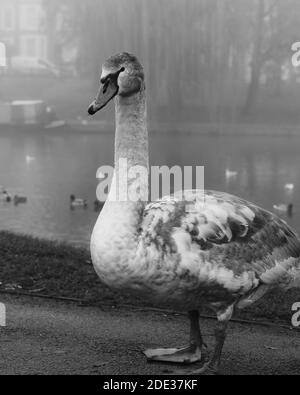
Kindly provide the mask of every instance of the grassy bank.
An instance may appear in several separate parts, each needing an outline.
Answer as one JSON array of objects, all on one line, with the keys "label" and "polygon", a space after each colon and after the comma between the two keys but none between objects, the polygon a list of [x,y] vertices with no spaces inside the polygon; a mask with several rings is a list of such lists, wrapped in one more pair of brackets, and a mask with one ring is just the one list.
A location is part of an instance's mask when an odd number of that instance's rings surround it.
[{"label": "grassy bank", "polygon": [[[128,295],[123,295],[113,292],[100,282],[93,269],[88,250],[80,249],[64,244],[32,238],[27,236],[17,235],[7,232],[0,232],[0,290],[12,289],[48,295],[78,298],[95,303],[125,304],[124,303],[146,306],[145,302],[141,300],[134,300]],[[291,306],[296,302],[300,302],[300,290],[292,290],[285,294],[279,293],[273,293],[266,297],[251,308],[237,315],[244,318],[260,318],[290,322],[291,316]]]}]

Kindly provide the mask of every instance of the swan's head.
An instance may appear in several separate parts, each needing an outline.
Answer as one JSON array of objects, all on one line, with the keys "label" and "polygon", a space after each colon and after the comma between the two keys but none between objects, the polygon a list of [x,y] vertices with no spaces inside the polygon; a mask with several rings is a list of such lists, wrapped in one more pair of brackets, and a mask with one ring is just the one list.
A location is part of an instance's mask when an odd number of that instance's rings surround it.
[{"label": "swan's head", "polygon": [[144,89],[144,75],[143,68],[135,56],[128,53],[121,53],[111,57],[103,64],[100,82],[101,83],[99,91],[95,100],[91,104],[88,109],[88,114],[93,115],[102,108],[117,95],[121,97],[130,97],[138,93]]}]

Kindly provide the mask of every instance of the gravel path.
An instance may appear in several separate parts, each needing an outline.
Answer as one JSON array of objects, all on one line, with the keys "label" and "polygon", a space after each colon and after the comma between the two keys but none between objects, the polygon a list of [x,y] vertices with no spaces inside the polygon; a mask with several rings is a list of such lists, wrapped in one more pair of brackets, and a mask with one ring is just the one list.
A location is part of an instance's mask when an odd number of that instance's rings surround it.
[{"label": "gravel path", "polygon": [[[188,332],[188,323],[184,316],[144,311],[140,312],[123,309],[81,307],[71,303],[64,303],[7,296],[1,295],[1,302],[6,303],[7,311],[7,328],[0,328],[0,374],[106,374],[137,374],[141,375],[160,374],[166,369],[166,365],[146,363],[141,351],[148,347],[181,345],[186,343]],[[231,323],[228,333],[228,339],[224,349],[221,372],[225,375],[236,374],[300,374],[300,335],[298,331],[238,324]],[[202,330],[210,349],[213,343],[214,320],[202,320]]]}]

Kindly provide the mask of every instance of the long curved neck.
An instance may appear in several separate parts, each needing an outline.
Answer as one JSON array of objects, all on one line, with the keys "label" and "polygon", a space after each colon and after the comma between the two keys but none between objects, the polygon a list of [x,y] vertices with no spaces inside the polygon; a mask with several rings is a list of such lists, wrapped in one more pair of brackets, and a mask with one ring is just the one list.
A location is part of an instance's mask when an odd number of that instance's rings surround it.
[{"label": "long curved neck", "polygon": [[[128,189],[132,185],[147,194],[146,201],[148,197],[148,137],[146,121],[146,108],[145,91],[128,98],[117,97],[116,102],[116,126],[115,149],[115,170],[109,195],[103,209],[100,214],[94,229],[91,240],[91,254],[97,272],[102,279],[108,284],[115,287],[122,287],[122,283],[134,272],[136,266],[131,267],[131,263],[135,260],[138,241],[139,227],[143,217],[143,210],[146,203],[129,199],[120,200],[114,195],[118,188],[118,183],[122,182],[122,188]],[[124,183],[124,170],[130,171],[134,166],[141,167],[145,170],[134,180],[128,179]],[[126,271],[126,276],[122,275]]]},{"label": "long curved neck", "polygon": [[137,166],[135,165],[145,166],[148,170],[148,144],[147,117],[147,113],[145,92],[144,90],[129,98],[118,96],[115,102],[116,118],[115,154],[115,165],[117,165],[120,158],[126,158],[129,166]]},{"label": "long curved neck", "polygon": [[[126,196],[131,186],[140,191],[143,195],[148,197],[148,182],[149,160],[148,141],[147,114],[145,89],[130,97],[124,97],[118,96],[115,101],[116,124],[115,147],[115,171],[113,185],[118,182],[117,191],[124,197],[124,191],[126,188]],[[145,170],[138,173],[137,178],[131,177],[141,168]]]}]

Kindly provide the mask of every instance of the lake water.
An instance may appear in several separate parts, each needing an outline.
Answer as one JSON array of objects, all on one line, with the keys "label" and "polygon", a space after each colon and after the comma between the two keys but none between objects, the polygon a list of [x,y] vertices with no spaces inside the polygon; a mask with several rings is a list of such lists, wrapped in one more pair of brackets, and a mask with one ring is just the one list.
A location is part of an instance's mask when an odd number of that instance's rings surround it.
[{"label": "lake water", "polygon": [[[97,184],[96,171],[100,165],[109,165],[113,163],[113,133],[102,134],[80,133],[55,133],[51,132],[31,133],[20,131],[12,133],[0,129],[0,183],[12,194],[25,194],[28,198],[28,203],[16,206],[11,203],[0,202],[0,229],[4,229],[36,236],[66,241],[79,245],[87,245],[97,216],[93,209]],[[293,218],[285,218],[296,230],[300,230],[300,212],[298,195],[300,197],[300,166],[299,157],[300,137],[223,136],[201,135],[161,135],[156,133],[150,136],[151,165],[205,166],[205,188],[226,191],[243,197],[271,211],[274,204],[289,202],[284,187],[286,183],[293,183],[295,187],[293,199],[295,210]],[[89,209],[82,209],[70,210],[69,203],[70,194],[89,200]],[[239,172],[235,178],[225,179],[225,169]]]}]

